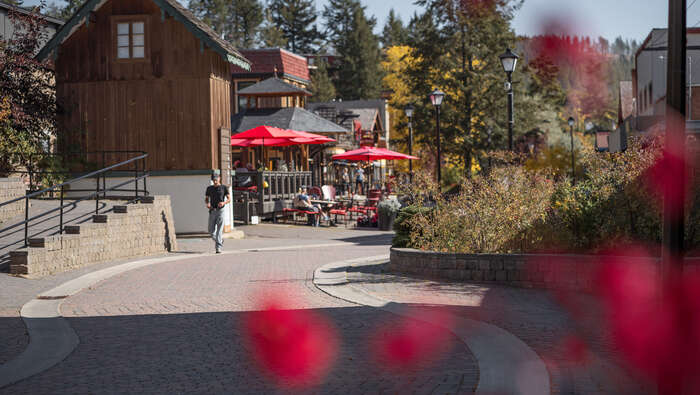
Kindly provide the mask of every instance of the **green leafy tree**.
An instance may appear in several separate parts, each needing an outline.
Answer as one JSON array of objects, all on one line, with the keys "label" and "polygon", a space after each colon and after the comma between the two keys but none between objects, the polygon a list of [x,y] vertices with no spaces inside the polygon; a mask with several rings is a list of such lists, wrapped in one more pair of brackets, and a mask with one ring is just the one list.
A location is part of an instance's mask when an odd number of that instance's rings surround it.
[{"label": "green leafy tree", "polygon": [[189,7],[192,12],[206,23],[224,39],[239,47],[247,48],[253,46],[263,21],[263,7],[259,0],[190,0]]},{"label": "green leafy tree", "polygon": [[268,4],[272,23],[281,31],[286,42],[286,48],[296,53],[312,53],[320,41],[321,36],[315,25],[317,15],[314,0],[270,0]]},{"label": "green leafy tree", "polygon": [[44,151],[55,134],[56,101],[52,68],[49,64],[37,61],[34,57],[43,42],[47,39],[44,19],[36,12],[28,14],[10,11],[9,16],[11,23],[18,28],[8,41],[0,40],[0,173],[7,173],[17,166],[30,166],[30,154]]},{"label": "green leafy tree", "polygon": [[383,72],[381,66],[381,56],[378,37],[373,33],[373,29],[376,24],[376,19],[366,17],[365,8],[357,0],[331,0],[324,10],[327,36],[331,45],[342,59],[335,88],[343,99],[350,100],[374,98],[379,97],[381,90]]},{"label": "green leafy tree", "polygon": [[398,17],[393,9],[391,9],[386,23],[383,29],[381,39],[381,43],[384,48],[400,45],[405,45],[408,39],[408,31],[404,26],[402,20]]},{"label": "green leafy tree", "polygon": [[66,0],[59,3],[52,2],[46,9],[45,14],[54,17],[58,19],[67,20],[84,4],[85,0]]},{"label": "green leafy tree", "polygon": [[328,72],[328,66],[325,61],[317,61],[317,68],[311,74],[311,90],[313,94],[311,100],[315,102],[327,102],[336,98],[337,92]]}]

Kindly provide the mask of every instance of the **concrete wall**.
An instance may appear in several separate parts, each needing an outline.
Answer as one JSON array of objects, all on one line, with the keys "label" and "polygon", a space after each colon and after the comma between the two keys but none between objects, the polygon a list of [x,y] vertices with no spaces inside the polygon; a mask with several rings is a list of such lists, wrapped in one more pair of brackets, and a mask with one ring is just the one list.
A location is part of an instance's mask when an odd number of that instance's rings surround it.
[{"label": "concrete wall", "polygon": [[[592,270],[599,258],[595,256],[585,255],[506,254],[461,254],[429,252],[420,250],[392,248],[389,267],[389,271],[446,280],[483,282],[530,288],[549,288],[582,291],[592,291],[594,284],[594,276]],[[686,272],[700,272],[700,257],[686,260]],[[630,264],[641,263],[658,263],[657,259],[626,258]]]},{"label": "concrete wall", "polygon": [[176,250],[177,246],[169,196],[156,196],[141,203],[114,207],[114,213],[95,215],[92,223],[65,227],[65,234],[42,238],[30,239],[28,247],[10,253],[10,270],[12,274],[35,278],[66,271],[98,263],[108,262],[121,259],[158,254]]},{"label": "concrete wall", "polygon": [[[0,204],[7,201],[20,197],[25,196],[26,192],[26,185],[18,178],[0,178]],[[0,223],[10,219],[18,217],[24,213],[24,201],[21,201],[0,207]]]},{"label": "concrete wall", "polygon": [[[204,201],[205,190],[211,184],[210,173],[199,175],[184,175],[150,176],[147,180],[147,189],[151,195],[170,195],[173,215],[176,226],[175,232],[179,234],[194,233],[206,233],[207,229],[208,213]],[[87,179],[78,182],[72,187],[75,189],[95,188],[95,179]],[[111,177],[106,180],[107,189],[129,180],[129,177]],[[233,212],[232,205],[227,205],[226,225],[232,226],[233,220]],[[133,193],[121,193],[111,192],[107,195],[129,195],[133,197]],[[133,184],[128,184],[119,189],[133,189]],[[139,182],[139,189],[143,188],[143,182]]]}]

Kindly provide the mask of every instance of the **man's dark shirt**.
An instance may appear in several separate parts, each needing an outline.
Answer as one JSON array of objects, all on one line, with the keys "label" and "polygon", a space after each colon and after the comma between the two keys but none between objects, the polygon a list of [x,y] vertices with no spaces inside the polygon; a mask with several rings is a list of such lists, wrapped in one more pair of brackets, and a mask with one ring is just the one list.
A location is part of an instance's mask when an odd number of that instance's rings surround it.
[{"label": "man's dark shirt", "polygon": [[219,208],[218,204],[227,200],[226,198],[229,194],[227,186],[222,185],[216,186],[212,185],[207,187],[205,195],[209,198],[209,202],[212,208]]}]

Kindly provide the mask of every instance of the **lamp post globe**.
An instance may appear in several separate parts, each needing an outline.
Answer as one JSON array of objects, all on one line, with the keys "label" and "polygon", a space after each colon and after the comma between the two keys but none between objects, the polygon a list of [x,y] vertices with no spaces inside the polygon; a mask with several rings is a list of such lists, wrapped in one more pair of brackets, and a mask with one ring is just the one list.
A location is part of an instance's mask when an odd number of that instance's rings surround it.
[{"label": "lamp post globe", "polygon": [[513,151],[513,128],[514,124],[513,113],[513,99],[512,78],[512,74],[515,70],[519,56],[507,48],[505,52],[498,57],[507,76],[507,81],[506,85],[508,104],[508,142],[509,150]]},{"label": "lamp post globe", "polygon": [[439,107],[442,105],[443,100],[446,94],[438,89],[436,89],[430,94],[430,98],[431,102],[434,106]]},{"label": "lamp post globe", "polygon": [[[405,106],[404,110],[408,120],[409,135],[408,146],[409,155],[413,156],[412,155],[413,136],[412,123],[415,107],[411,102]],[[412,160],[409,158],[409,174],[410,180],[412,183],[413,179]]]},{"label": "lamp post globe", "polygon": [[499,56],[503,68],[506,73],[510,73],[514,72],[516,67],[519,56],[513,52],[510,48],[507,48],[505,52]]},{"label": "lamp post globe", "polygon": [[440,108],[445,97],[445,93],[437,89],[431,93],[429,97],[431,101],[435,108],[436,116],[436,146],[437,150],[436,165],[436,176],[438,187],[439,189],[441,185],[441,155],[440,132]]}]

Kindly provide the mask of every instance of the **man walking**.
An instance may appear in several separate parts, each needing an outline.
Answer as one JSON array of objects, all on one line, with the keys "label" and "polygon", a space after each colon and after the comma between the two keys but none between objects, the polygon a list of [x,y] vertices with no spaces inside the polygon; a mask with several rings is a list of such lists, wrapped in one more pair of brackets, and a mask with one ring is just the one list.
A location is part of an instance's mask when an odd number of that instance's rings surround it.
[{"label": "man walking", "polygon": [[225,205],[230,203],[230,195],[227,187],[221,184],[220,174],[220,170],[215,170],[212,174],[212,178],[213,185],[207,187],[205,194],[205,200],[206,206],[209,210],[208,226],[208,230],[215,243],[216,254],[221,253],[223,246],[223,231],[224,225]]}]

